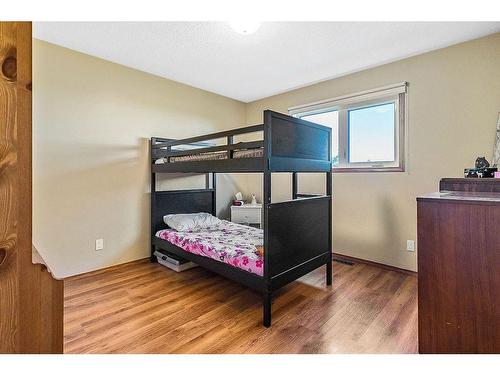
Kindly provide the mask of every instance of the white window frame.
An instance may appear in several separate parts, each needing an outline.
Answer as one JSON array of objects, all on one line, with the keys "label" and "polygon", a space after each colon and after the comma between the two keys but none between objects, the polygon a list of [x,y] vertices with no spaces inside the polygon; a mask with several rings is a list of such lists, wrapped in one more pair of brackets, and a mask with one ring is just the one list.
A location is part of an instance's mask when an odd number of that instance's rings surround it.
[{"label": "white window frame", "polygon": [[[333,111],[338,111],[339,131],[338,137],[339,143],[339,165],[333,167],[332,172],[404,172],[407,146],[407,130],[408,118],[407,114],[408,90],[408,82],[403,82],[378,88],[344,96],[293,107],[288,109],[289,114],[296,117],[300,117]],[[360,109],[376,105],[386,104],[394,102],[395,133],[395,140],[394,161],[382,162],[349,162],[349,136],[348,111],[356,109]]]}]

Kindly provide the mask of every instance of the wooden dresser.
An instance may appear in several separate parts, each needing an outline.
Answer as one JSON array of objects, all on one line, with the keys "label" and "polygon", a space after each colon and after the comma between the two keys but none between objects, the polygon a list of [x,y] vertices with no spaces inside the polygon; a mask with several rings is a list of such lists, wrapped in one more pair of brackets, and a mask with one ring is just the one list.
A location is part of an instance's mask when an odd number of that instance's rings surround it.
[{"label": "wooden dresser", "polygon": [[417,197],[418,255],[418,289],[419,353],[500,353],[500,179],[441,179],[440,192]]}]

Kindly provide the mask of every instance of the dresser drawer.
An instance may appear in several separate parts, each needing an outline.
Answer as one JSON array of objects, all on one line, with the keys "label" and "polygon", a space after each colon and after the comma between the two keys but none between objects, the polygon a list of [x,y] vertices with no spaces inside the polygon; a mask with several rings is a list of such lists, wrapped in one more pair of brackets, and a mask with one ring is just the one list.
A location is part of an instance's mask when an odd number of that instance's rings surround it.
[{"label": "dresser drawer", "polygon": [[236,207],[232,206],[231,209],[231,221],[238,223],[261,224],[261,208],[246,208]]}]

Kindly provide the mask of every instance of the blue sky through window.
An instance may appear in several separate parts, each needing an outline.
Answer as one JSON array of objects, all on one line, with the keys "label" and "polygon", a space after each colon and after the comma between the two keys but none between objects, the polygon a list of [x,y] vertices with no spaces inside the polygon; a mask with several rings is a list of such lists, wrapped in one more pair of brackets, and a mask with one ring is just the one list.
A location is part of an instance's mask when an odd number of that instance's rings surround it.
[{"label": "blue sky through window", "polygon": [[348,110],[348,131],[349,139],[348,156],[349,162],[370,162],[395,161],[394,149],[395,145],[395,120],[394,116],[395,110],[395,103],[387,103],[379,105],[357,109]]}]

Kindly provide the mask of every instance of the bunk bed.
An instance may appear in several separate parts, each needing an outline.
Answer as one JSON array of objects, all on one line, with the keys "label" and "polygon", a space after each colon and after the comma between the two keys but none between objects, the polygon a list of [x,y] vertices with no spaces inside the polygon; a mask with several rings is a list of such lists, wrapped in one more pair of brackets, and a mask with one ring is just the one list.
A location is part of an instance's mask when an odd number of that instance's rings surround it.
[{"label": "bunk bed", "polygon": [[[265,110],[263,124],[246,127],[179,140],[151,137],[151,261],[156,262],[155,251],[164,250],[195,263],[209,270],[246,286],[261,294],[263,299],[263,323],[266,328],[271,326],[271,305],[273,292],[321,266],[326,265],[326,285],[332,285],[332,220],[331,129],[327,127],[272,111]],[[183,239],[177,242],[164,233],[167,227],[163,217],[168,214],[207,213],[216,216],[216,173],[263,173],[263,232],[262,273],[229,264],[200,253],[186,251],[181,245]],[[157,191],[157,175],[170,173],[200,173],[206,176],[205,189]],[[326,195],[299,194],[297,173],[326,173]],[[275,172],[291,172],[292,200],[271,203],[271,175]],[[234,143],[235,136],[243,136],[262,131],[262,140]],[[208,140],[225,139],[224,145],[211,145]],[[224,233],[231,229],[223,228]],[[187,150],[178,147],[187,146]],[[195,144],[199,147],[188,147]]]}]

